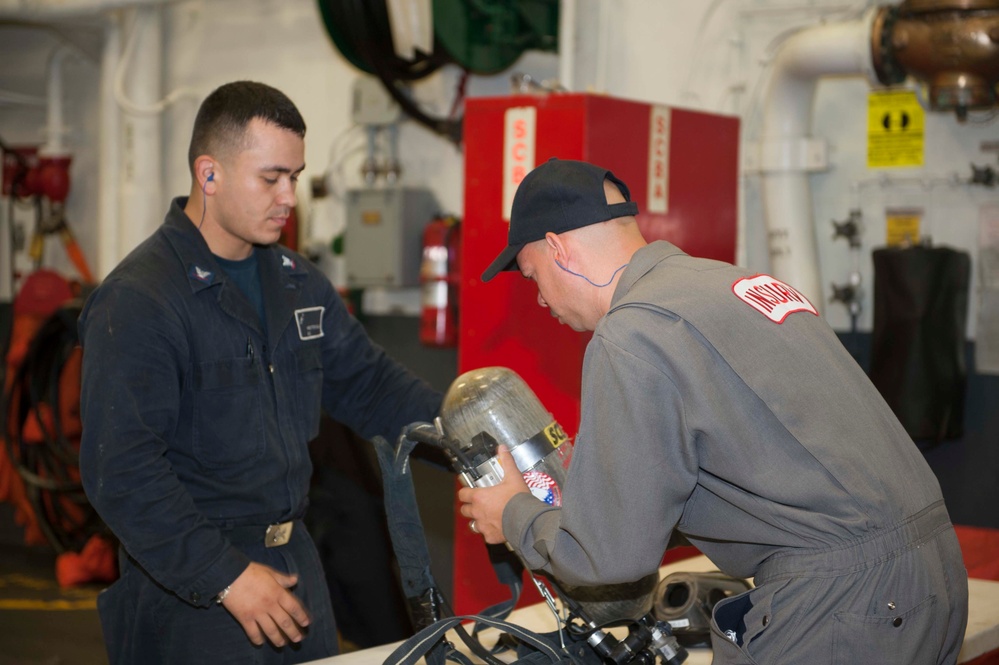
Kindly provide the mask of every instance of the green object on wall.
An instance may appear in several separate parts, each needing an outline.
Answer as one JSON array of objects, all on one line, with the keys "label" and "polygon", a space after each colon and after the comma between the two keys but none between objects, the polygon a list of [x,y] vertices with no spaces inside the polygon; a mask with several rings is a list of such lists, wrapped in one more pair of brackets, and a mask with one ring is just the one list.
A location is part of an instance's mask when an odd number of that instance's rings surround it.
[{"label": "green object on wall", "polygon": [[434,30],[438,40],[454,61],[468,71],[478,74],[496,74],[508,68],[528,49],[556,52],[558,44],[559,1],[554,0],[433,0]]},{"label": "green object on wall", "polygon": [[318,0],[318,4],[325,27],[334,44],[343,56],[355,67],[369,74],[375,74],[374,68],[357,52],[352,40],[343,32],[337,6],[343,4],[333,0]]},{"label": "green object on wall", "polygon": [[429,54],[426,63],[411,65],[397,57],[392,50],[386,0],[318,0],[319,9],[326,29],[338,50],[353,66],[367,73],[378,75],[378,69],[370,58],[377,57],[395,73],[404,72],[408,81],[430,74],[443,62],[453,62],[471,73],[487,75],[498,73],[508,68],[528,49],[556,52],[558,44],[559,0],[432,0],[434,29],[434,54]]}]

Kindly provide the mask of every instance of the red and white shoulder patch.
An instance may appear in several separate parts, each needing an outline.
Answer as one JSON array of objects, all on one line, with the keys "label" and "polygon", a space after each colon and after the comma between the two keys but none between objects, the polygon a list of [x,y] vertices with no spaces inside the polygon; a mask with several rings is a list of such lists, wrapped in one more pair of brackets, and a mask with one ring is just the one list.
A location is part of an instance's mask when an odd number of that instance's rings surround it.
[{"label": "red and white shoulder patch", "polygon": [[771,276],[761,274],[753,277],[743,278],[737,281],[732,285],[732,289],[736,296],[772,321],[779,324],[783,323],[787,316],[796,312],[808,312],[817,316],[818,312],[805,296],[792,287]]}]

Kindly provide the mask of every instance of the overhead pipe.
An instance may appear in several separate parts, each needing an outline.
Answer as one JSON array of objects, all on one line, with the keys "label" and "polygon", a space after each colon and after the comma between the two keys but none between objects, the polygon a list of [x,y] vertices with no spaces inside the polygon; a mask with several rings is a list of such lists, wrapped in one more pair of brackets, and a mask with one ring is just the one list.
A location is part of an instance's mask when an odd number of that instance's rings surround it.
[{"label": "overhead pipe", "polygon": [[67,155],[67,150],[64,140],[67,130],[63,120],[63,64],[66,58],[74,54],[69,47],[59,46],[50,57],[47,69],[47,103],[46,144],[39,150],[40,155],[56,157],[62,157]]},{"label": "overhead pipe", "polygon": [[802,30],[787,40],[776,56],[765,106],[760,148],[760,166],[762,173],[762,192],[773,276],[788,282],[805,295],[821,310],[822,298],[815,230],[813,225],[809,172],[825,167],[825,143],[811,137],[813,102],[818,81],[821,77],[836,75],[864,75],[874,82],[869,43],[873,10],[859,20],[818,26]]},{"label": "overhead pipe", "polygon": [[558,37],[559,47],[559,81],[561,85],[570,90],[575,90],[575,51],[577,47],[577,0],[560,0]]},{"label": "overhead pipe", "polygon": [[56,20],[93,17],[111,11],[146,5],[151,6],[175,3],[180,0],[19,0],[8,0],[0,6],[0,20],[36,21],[41,22]]},{"label": "overhead pipe", "polygon": [[32,95],[0,89],[0,105],[10,104],[13,105],[38,106],[45,106],[46,102],[45,98]]},{"label": "overhead pipe", "polygon": [[959,121],[965,119],[969,111],[993,108],[997,105],[996,88],[999,77],[999,0],[906,0],[897,6],[870,9],[862,19],[801,30],[783,45],[776,58],[765,107],[760,149],[760,167],[763,174],[763,201],[773,275],[790,282],[821,308],[822,293],[808,173],[825,167],[825,142],[811,138],[812,109],[818,78],[837,75],[864,75],[872,84],[895,85],[910,77],[929,86],[931,111],[954,111]]},{"label": "overhead pipe", "polygon": [[[72,158],[65,140],[68,130],[63,119],[64,102],[63,69],[66,59],[74,54],[68,46],[58,46],[50,57],[47,70],[46,143],[38,149],[37,179],[41,194],[51,207],[50,214],[55,218],[61,217],[70,189],[70,166]],[[34,261],[41,261],[45,246],[41,230],[40,229],[33,238],[29,253]]]},{"label": "overhead pipe", "polygon": [[[159,211],[164,207],[162,178],[161,117],[158,113],[137,114],[127,110],[122,116],[124,131],[122,139],[121,204],[118,243],[119,254],[125,256],[158,227],[161,220]],[[130,30],[142,30],[141,48],[136,48],[123,85],[129,99],[139,108],[152,107],[159,103],[161,94],[163,36],[161,8],[155,6],[145,6],[134,9]],[[134,32],[128,39],[137,39]]]},{"label": "overhead pipe", "polygon": [[100,67],[99,110],[99,134],[98,217],[97,221],[98,238],[97,275],[100,280],[109,273],[122,257],[119,239],[120,218],[121,136],[121,111],[115,99],[114,87],[115,75],[121,57],[122,39],[122,19],[120,11],[113,11],[107,16]]}]

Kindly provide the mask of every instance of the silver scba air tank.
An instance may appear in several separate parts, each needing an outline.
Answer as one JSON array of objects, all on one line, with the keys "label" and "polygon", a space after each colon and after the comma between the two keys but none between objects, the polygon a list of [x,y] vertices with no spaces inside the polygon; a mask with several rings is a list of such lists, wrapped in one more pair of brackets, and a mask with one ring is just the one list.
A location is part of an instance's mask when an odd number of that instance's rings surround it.
[{"label": "silver scba air tank", "polygon": [[496,445],[506,444],[533,495],[551,505],[560,506],[566,473],[572,454],[572,444],[561,426],[545,408],[519,375],[506,367],[486,367],[464,373],[454,380],[445,396],[441,412],[441,425],[447,437],[460,447],[461,462],[454,464],[465,485],[479,487],[495,485],[502,479],[502,471],[496,457]]},{"label": "silver scba air tank", "polygon": [[[484,487],[498,484],[504,476],[495,452],[499,444],[506,445],[534,496],[553,506],[562,506],[562,491],[574,447],[562,428],[519,375],[506,367],[486,367],[464,373],[452,383],[445,396],[437,426],[440,442],[464,484],[470,487]],[[650,611],[658,576],[656,571],[637,581],[625,584],[579,587],[558,583],[559,594],[582,616],[586,616],[589,627],[603,635],[597,628],[603,625],[624,620],[638,620]],[[663,660],[670,665],[682,662],[687,653],[680,649],[664,624],[665,635],[655,648],[662,650]],[[422,425],[410,435],[425,433],[429,425]]]}]

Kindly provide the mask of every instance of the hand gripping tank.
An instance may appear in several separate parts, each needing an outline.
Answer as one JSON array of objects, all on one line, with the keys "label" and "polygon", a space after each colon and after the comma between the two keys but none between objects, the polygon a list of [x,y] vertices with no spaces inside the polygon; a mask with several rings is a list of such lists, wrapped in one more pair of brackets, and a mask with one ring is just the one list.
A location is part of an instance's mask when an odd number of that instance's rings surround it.
[{"label": "hand gripping tank", "polygon": [[446,393],[441,412],[441,423],[447,436],[458,442],[470,463],[469,473],[460,472],[463,482],[471,487],[496,485],[503,476],[495,457],[495,449],[498,444],[506,445],[534,495],[552,506],[560,506],[566,473],[572,454],[572,444],[562,428],[518,374],[505,367],[486,367],[467,372],[455,379]]},{"label": "hand gripping tank", "polygon": [[[505,367],[485,367],[462,374],[453,382],[445,396],[440,419],[445,435],[462,447],[462,459],[454,464],[465,486],[480,487],[496,485],[502,478],[502,471],[496,459],[495,445],[503,444],[508,447],[533,494],[553,506],[561,506],[564,483],[573,445],[562,429],[519,375]],[[637,619],[650,611],[658,576],[657,571],[633,583],[582,587],[559,583],[561,593],[572,598],[587,612],[596,625],[623,620]]]}]

